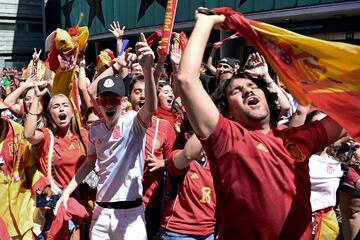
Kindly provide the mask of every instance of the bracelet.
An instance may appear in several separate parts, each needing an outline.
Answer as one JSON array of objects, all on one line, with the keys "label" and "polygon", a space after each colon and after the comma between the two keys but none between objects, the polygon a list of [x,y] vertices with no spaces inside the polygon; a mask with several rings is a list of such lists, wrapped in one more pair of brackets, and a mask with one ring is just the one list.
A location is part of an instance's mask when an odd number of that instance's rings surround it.
[{"label": "bracelet", "polygon": [[117,63],[113,63],[115,64],[112,64],[112,68],[114,75],[119,73],[119,70],[116,69],[114,65]]},{"label": "bracelet", "polygon": [[42,113],[33,113],[29,111],[28,110],[28,114],[35,116],[37,116],[41,114]]},{"label": "bracelet", "polygon": [[268,86],[270,85],[275,82],[273,81],[271,81],[265,84]]}]

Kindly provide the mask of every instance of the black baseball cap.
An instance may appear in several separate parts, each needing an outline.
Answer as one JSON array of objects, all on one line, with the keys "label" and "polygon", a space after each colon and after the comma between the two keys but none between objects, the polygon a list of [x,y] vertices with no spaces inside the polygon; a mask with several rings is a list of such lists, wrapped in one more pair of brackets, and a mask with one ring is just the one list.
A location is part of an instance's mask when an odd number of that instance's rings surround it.
[{"label": "black baseball cap", "polygon": [[113,93],[119,96],[126,96],[126,91],[124,83],[122,79],[114,76],[110,76],[100,79],[97,85],[97,96],[99,96],[104,93]]},{"label": "black baseball cap", "polygon": [[225,63],[232,67],[233,68],[235,68],[235,60],[233,58],[225,57],[221,59],[218,63],[218,64],[221,63]]}]

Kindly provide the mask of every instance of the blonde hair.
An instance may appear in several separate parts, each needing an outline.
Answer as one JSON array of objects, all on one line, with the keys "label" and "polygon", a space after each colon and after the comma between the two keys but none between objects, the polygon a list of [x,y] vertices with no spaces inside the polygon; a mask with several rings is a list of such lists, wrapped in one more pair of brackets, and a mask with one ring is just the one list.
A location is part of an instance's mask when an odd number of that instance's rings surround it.
[{"label": "blonde hair", "polygon": [[66,95],[62,94],[57,94],[53,96],[52,96],[47,107],[47,115],[48,117],[47,126],[51,131],[55,133],[58,129],[58,127],[55,123],[51,117],[50,111],[55,97],[61,97],[66,98],[70,105],[72,109],[73,115],[70,121],[70,130],[73,134],[77,135],[79,138],[86,155],[86,147],[81,136],[80,131],[80,127],[77,122],[75,116],[74,106],[73,103]]}]

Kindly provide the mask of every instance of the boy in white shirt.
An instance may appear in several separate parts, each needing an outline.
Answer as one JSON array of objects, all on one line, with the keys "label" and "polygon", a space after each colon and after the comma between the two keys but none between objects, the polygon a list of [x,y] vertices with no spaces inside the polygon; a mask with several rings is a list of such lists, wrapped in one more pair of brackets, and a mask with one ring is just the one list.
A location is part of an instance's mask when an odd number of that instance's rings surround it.
[{"label": "boy in white shirt", "polygon": [[152,72],[152,67],[154,59],[154,53],[147,44],[144,35],[140,34],[142,41],[136,44],[135,48],[138,60],[143,69],[146,84],[145,93],[145,105],[137,112],[131,111],[123,116],[122,109],[126,92],[123,81],[119,78],[112,76],[126,65],[127,53],[97,78],[93,81],[97,84],[97,103],[104,118],[93,123],[89,131],[90,144],[87,159],[78,171],[65,191],[60,202],[64,202],[64,207],[67,208],[67,201],[71,193],[94,167],[96,160],[99,167],[99,181],[96,199],[97,203],[93,213],[90,234],[91,239],[147,239],[145,226],[144,209],[142,202],[142,186],[141,182],[144,168],[144,149],[146,128],[151,125],[151,118],[156,109],[157,104],[156,89]]}]

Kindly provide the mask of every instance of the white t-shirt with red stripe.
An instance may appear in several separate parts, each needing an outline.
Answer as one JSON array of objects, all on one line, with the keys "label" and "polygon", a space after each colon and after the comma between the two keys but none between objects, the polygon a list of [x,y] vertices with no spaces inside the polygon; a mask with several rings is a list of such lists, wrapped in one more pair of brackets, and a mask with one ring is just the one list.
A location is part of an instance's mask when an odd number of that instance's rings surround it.
[{"label": "white t-shirt with red stripe", "polygon": [[146,128],[136,111],[131,111],[121,117],[113,129],[107,129],[104,118],[93,123],[89,131],[90,146],[88,149],[88,155],[97,155],[97,163],[99,167],[99,181],[97,191],[96,202],[132,201],[142,197],[143,188],[142,183],[144,164],[144,153]]}]

